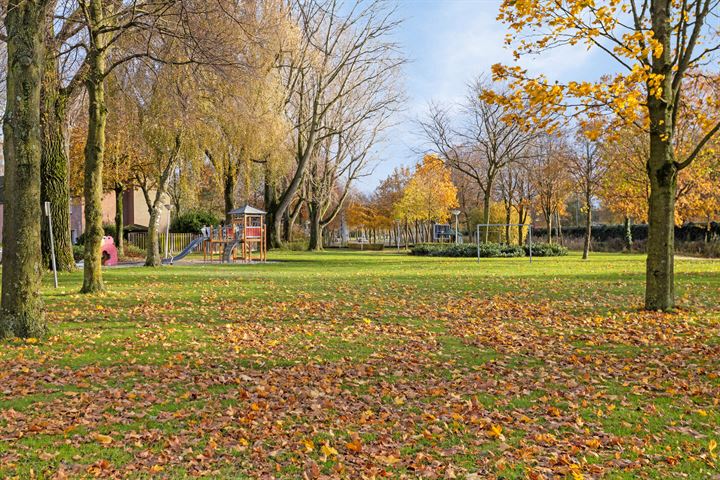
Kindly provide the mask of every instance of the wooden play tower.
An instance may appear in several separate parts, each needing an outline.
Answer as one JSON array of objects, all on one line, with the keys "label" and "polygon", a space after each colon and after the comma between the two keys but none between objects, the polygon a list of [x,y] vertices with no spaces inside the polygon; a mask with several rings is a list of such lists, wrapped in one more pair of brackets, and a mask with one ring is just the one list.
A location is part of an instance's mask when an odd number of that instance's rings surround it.
[{"label": "wooden play tower", "polygon": [[213,261],[216,254],[219,261],[242,261],[246,262],[257,261],[265,262],[267,253],[266,240],[265,212],[248,205],[228,212],[231,218],[231,224],[223,227],[210,228],[208,238],[205,243],[204,258]]}]

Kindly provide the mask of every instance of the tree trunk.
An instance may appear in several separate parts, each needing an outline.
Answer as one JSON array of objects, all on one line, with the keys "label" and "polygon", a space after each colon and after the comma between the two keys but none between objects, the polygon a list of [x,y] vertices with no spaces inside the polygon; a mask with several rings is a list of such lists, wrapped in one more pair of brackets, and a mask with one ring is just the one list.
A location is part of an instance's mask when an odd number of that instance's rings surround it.
[{"label": "tree trunk", "polygon": [[234,209],[234,201],[236,182],[236,177],[231,173],[225,174],[224,189],[224,197],[225,219],[227,224],[230,225],[232,222],[232,216],[229,212]]},{"label": "tree trunk", "polygon": [[591,200],[589,196],[586,199],[586,203],[585,234],[583,252],[582,258],[587,261],[591,245],[592,227],[592,209]]},{"label": "tree trunk", "polygon": [[677,173],[674,163],[672,147],[656,135],[651,135],[651,151],[648,166],[648,173],[650,177],[651,190],[649,199],[647,256],[645,308],[655,310],[667,310],[673,308],[675,303],[674,290],[674,222],[675,196]]},{"label": "tree trunk", "polygon": [[511,208],[512,208],[508,203],[508,206],[506,206],[506,218],[505,216],[506,222],[505,230],[506,244],[510,245],[511,241],[511,237],[510,233],[511,227],[510,228],[511,218]]},{"label": "tree trunk", "polygon": [[[65,120],[67,105],[67,97],[60,93],[57,59],[54,49],[47,49],[45,53],[43,83],[41,93],[41,134],[41,204],[50,201],[53,226],[53,235],[56,266],[59,271],[71,271],[75,269],[70,231],[68,158],[66,148]],[[48,268],[52,267],[51,251],[51,241],[48,223],[45,217],[41,223],[43,264]],[[49,31],[46,38],[52,39],[52,27],[48,26]]]},{"label": "tree trunk", "polygon": [[40,293],[42,265],[41,246],[40,172],[41,156],[40,98],[44,52],[43,40],[45,32],[46,1],[17,1],[11,0],[7,7],[5,21],[7,36],[7,67],[6,85],[7,99],[4,122],[5,197],[13,200],[4,204],[4,246],[2,276],[2,294],[0,316],[0,336],[37,337],[44,335],[47,330]]},{"label": "tree trunk", "polygon": [[632,224],[631,220],[628,216],[624,216],[624,226],[625,236],[624,234],[625,247],[628,252],[632,251],[633,243],[632,228]]},{"label": "tree trunk", "polygon": [[487,225],[485,225],[484,230],[484,241],[486,244],[489,240],[489,233],[490,227],[486,224],[490,223],[490,210],[491,192],[489,187],[484,191],[483,208],[483,223]]},{"label": "tree trunk", "polygon": [[521,206],[518,211],[518,245],[521,246],[523,245],[523,226],[526,219],[526,215],[525,210],[523,206]]},{"label": "tree trunk", "polygon": [[121,184],[117,184],[114,190],[115,196],[115,205],[116,209],[115,220],[115,245],[119,256],[124,256],[124,229],[123,204],[124,186]]},{"label": "tree trunk", "polygon": [[547,231],[547,240],[549,244],[553,244],[552,235],[553,224],[552,217],[552,213],[550,213],[548,209],[544,213],[546,223]]},{"label": "tree trunk", "polygon": [[159,235],[160,209],[156,207],[151,207],[149,210],[150,215],[147,240],[148,242],[145,266],[150,267],[157,267],[162,265],[161,260],[159,242]]},{"label": "tree trunk", "polygon": [[310,236],[308,249],[311,251],[320,251],[323,249],[322,240],[322,230],[320,205],[312,201],[308,201],[308,205],[310,225]]},{"label": "tree trunk", "polygon": [[[84,184],[86,235],[84,257],[84,273],[82,293],[91,293],[104,291],[101,266],[101,245],[103,234],[102,218],[103,172],[107,110],[105,98],[104,75],[106,64],[106,50],[102,49],[103,45],[97,45],[88,54],[89,73],[85,83],[88,95],[89,109],[88,131],[85,152],[85,169]],[[90,11],[94,21],[99,22],[103,15],[101,2],[96,0],[91,3]],[[105,34],[97,34],[97,38]]]},{"label": "tree trunk", "polygon": [[645,308],[651,310],[669,310],[675,306],[674,283],[674,220],[677,177],[677,166],[675,162],[673,143],[674,125],[674,96],[672,68],[674,52],[671,47],[671,39],[674,34],[670,4],[666,2],[652,2],[652,27],[654,37],[662,48],[659,55],[653,56],[651,72],[661,79],[659,85],[651,86],[652,79],[648,81],[648,91],[659,86],[660,94],[648,93],[647,102],[650,125],[650,148],[647,166],[647,173],[650,181],[645,302]]}]

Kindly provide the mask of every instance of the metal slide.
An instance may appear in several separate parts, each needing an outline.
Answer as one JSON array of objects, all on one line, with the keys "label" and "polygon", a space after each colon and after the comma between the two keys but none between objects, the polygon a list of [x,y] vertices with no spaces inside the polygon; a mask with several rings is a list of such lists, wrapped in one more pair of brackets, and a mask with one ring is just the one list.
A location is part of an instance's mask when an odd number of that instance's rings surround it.
[{"label": "metal slide", "polygon": [[207,239],[207,237],[198,237],[192,241],[187,245],[185,249],[184,249],[176,255],[168,259],[163,259],[161,264],[168,264],[173,265],[174,261],[182,259],[189,254],[199,245]]},{"label": "metal slide", "polygon": [[239,246],[243,242],[240,240],[233,240],[235,241],[226,243],[224,248],[223,255],[223,263],[230,263],[233,250]]}]

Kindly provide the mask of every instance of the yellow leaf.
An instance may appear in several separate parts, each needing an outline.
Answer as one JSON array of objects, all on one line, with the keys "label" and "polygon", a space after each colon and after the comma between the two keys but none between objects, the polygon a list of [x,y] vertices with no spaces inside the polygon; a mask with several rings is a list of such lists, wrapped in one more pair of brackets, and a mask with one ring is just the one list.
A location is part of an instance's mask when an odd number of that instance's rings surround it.
[{"label": "yellow leaf", "polygon": [[708,447],[708,451],[712,454],[717,447],[717,441],[713,439],[709,441]]},{"label": "yellow leaf", "polygon": [[401,460],[400,459],[392,455],[384,456],[386,455],[379,455],[374,458],[382,463],[389,465],[393,465],[399,462]]},{"label": "yellow leaf", "polygon": [[327,443],[326,443],[321,447],[321,451],[325,456],[338,455],[338,451]]},{"label": "yellow leaf", "polygon": [[113,440],[111,436],[98,433],[95,433],[93,436],[95,440],[99,443],[106,445],[110,444]]},{"label": "yellow leaf", "polygon": [[313,441],[309,439],[305,439],[303,442],[303,444],[305,447],[307,453],[314,451],[315,446]]}]

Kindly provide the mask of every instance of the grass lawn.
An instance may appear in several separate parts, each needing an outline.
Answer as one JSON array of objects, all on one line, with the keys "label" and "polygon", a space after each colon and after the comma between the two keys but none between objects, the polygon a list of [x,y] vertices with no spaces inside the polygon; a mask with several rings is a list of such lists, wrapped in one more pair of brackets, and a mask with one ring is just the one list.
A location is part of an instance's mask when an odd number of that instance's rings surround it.
[{"label": "grass lawn", "polygon": [[49,275],[44,290],[52,336],[39,341],[5,341],[0,350],[0,478],[181,478],[201,476],[209,478],[577,478],[720,478],[717,445],[720,435],[720,261],[678,260],[677,283],[681,309],[675,314],[641,312],[644,264],[643,256],[596,254],[585,263],[576,255],[558,259],[483,259],[480,265],[469,259],[418,258],[391,253],[335,252],[316,254],[272,253],[268,265],[179,265],[159,269],[119,268],[104,272],[109,292],[101,296],[79,296],[81,273],[60,275],[61,289],[52,290]]}]

